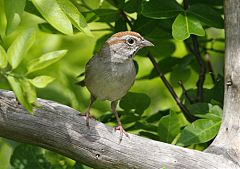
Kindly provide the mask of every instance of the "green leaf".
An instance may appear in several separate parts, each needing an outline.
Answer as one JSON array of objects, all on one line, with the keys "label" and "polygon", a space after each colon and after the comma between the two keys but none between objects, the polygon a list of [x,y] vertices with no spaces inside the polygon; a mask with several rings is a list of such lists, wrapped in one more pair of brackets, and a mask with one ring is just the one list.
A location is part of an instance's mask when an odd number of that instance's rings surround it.
[{"label": "green leaf", "polygon": [[160,119],[164,116],[168,115],[169,113],[169,108],[168,110],[160,111],[159,111],[156,113],[149,115],[146,120],[148,123],[153,123],[159,121],[159,119]]},{"label": "green leaf", "polygon": [[165,57],[171,58],[168,56],[171,56],[176,49],[175,44],[172,40],[165,40],[161,39],[160,41],[153,41],[153,44],[156,45],[152,48],[150,48],[148,49],[154,57],[160,57],[158,58]]},{"label": "green leaf", "polygon": [[138,93],[128,92],[128,94],[123,97],[120,102],[120,104],[119,104],[122,109],[129,110],[134,109],[139,113],[143,113],[145,109],[149,107],[151,101],[149,96],[143,93]]},{"label": "green leaf", "polygon": [[188,108],[191,113],[195,116],[200,118],[204,118],[214,120],[221,121],[222,112],[222,108],[217,105],[213,105],[208,103],[194,103],[196,104],[189,105]]},{"label": "green leaf", "polygon": [[[179,63],[181,59],[179,58],[171,57],[167,57],[158,62],[159,68],[160,68],[162,73],[165,74],[172,71],[173,67]],[[149,79],[151,79],[157,76],[158,76],[158,75],[155,69],[153,69],[150,74],[149,77]]]},{"label": "green leaf", "polygon": [[67,52],[67,50],[60,50],[58,51],[50,52],[43,55],[39,58],[35,59],[30,62],[28,67],[27,70],[28,68],[28,73],[31,73],[35,71],[43,69],[56,62],[62,58]]},{"label": "green leaf", "polygon": [[3,47],[0,45],[0,68],[2,69],[6,68],[7,64],[7,55]]},{"label": "green leaf", "polygon": [[13,90],[19,102],[30,112],[32,112],[32,105],[28,102],[27,98],[24,94],[24,91],[19,80],[18,79],[11,76],[6,76],[7,79],[11,86],[11,87]]},{"label": "green leaf", "polygon": [[209,141],[214,138],[217,134],[221,124],[221,121],[215,121],[207,119],[200,119],[193,122],[193,123],[187,126],[183,129],[179,139],[177,142],[177,145],[182,146],[187,146],[189,145],[203,143]]},{"label": "green leaf", "polygon": [[3,38],[5,36],[7,27],[7,22],[5,9],[4,4],[4,0],[0,0],[0,34]]},{"label": "green leaf", "polygon": [[22,60],[24,56],[31,47],[33,45],[35,38],[35,33],[36,35],[35,29],[29,28],[31,29],[27,29],[22,32],[19,33],[19,35],[14,41],[8,49],[7,53],[7,57],[8,61],[12,67],[12,69],[15,69],[19,65]]},{"label": "green leaf", "polygon": [[42,23],[38,24],[38,26],[39,30],[40,30],[47,33],[54,34],[63,34],[61,32],[56,29],[51,25],[50,24],[45,22],[46,23]]},{"label": "green leaf", "polygon": [[143,0],[129,0],[131,1],[127,1],[124,7],[124,11],[126,11],[128,13],[132,13],[136,12],[140,13],[141,11],[141,1]]},{"label": "green leaf", "polygon": [[204,4],[207,4],[209,6],[223,6],[223,2],[225,1],[219,0],[209,0],[211,1],[207,0],[191,0],[189,1],[190,5],[197,4],[200,2]]},{"label": "green leaf", "polygon": [[178,120],[178,116],[175,112],[171,111],[170,110],[170,114],[165,116],[161,118],[159,122],[158,133],[161,141],[169,143],[171,143],[180,131],[180,125]]},{"label": "green leaf", "polygon": [[56,0],[32,0],[32,1],[34,5],[39,11],[44,18],[55,28],[61,32],[65,34],[72,35],[73,33],[73,31],[71,22],[62,10]]},{"label": "green leaf", "polygon": [[154,133],[151,132],[141,131],[139,133],[140,136],[143,136],[151,139],[154,140],[160,141],[158,135]]},{"label": "green leaf", "polygon": [[127,25],[125,21],[119,18],[115,23],[114,32],[127,31]]},{"label": "green leaf", "polygon": [[191,77],[191,69],[188,67],[184,67],[176,66],[173,70],[172,72],[171,70],[170,81],[174,88],[175,87],[179,87],[178,81],[179,82],[181,79],[184,83],[185,82]]},{"label": "green leaf", "polygon": [[204,36],[205,34],[205,32],[199,20],[194,17],[191,16],[186,14],[179,14],[175,20],[172,26],[172,34],[175,39],[180,40],[184,40],[190,37],[190,34],[194,34],[200,36]]},{"label": "green leaf", "polygon": [[93,36],[93,35],[90,30],[84,17],[74,5],[68,0],[57,0],[57,2],[63,11],[68,17],[74,26],[79,30],[85,33],[85,34],[89,36]]},{"label": "green leaf", "polygon": [[127,115],[121,117],[121,120],[122,124],[128,124],[134,122],[135,122],[141,119],[142,118],[138,115],[140,114],[133,113],[130,113],[126,114]]},{"label": "green leaf", "polygon": [[142,5],[142,14],[147,17],[155,19],[164,19],[172,17],[174,17],[179,14],[179,13],[183,11],[183,8],[174,0],[143,0]]},{"label": "green leaf", "polygon": [[35,78],[30,80],[30,81],[35,87],[40,88],[44,88],[45,87],[55,79],[55,78],[48,76],[39,76],[35,77]]},{"label": "green leaf", "polygon": [[9,144],[9,142],[1,138],[0,141],[0,159],[1,169],[10,169],[11,167],[9,162],[13,151],[13,146]]},{"label": "green leaf", "polygon": [[97,9],[92,11],[100,18],[96,21],[101,22],[113,22],[118,20],[119,18],[118,10],[110,9]]},{"label": "green leaf", "polygon": [[125,0],[106,0],[106,1],[115,7],[119,9],[121,9],[124,5]]},{"label": "green leaf", "polygon": [[13,32],[19,24],[21,21],[21,16],[24,10],[25,5],[26,1],[27,0],[18,0],[17,2],[14,0],[5,0],[4,2],[6,14],[7,22],[7,26],[6,33],[7,35]]},{"label": "green leaf", "polygon": [[94,54],[95,53],[99,52],[104,43],[108,40],[107,39],[111,37],[113,35],[111,34],[107,34],[105,35],[101,36],[103,37],[98,38],[95,44],[94,50]]},{"label": "green leaf", "polygon": [[54,167],[47,161],[47,160],[42,149],[38,147],[30,145],[21,144],[15,148],[10,160],[11,166],[12,169],[49,169]]},{"label": "green leaf", "polygon": [[32,85],[28,79],[19,79],[19,81],[22,87],[24,95],[27,99],[28,103],[32,104],[36,102],[37,99],[35,87]]},{"label": "green leaf", "polygon": [[224,21],[220,14],[213,9],[207,5],[203,4],[193,4],[195,5],[191,5],[187,12],[191,14],[201,21],[202,22],[206,24],[211,27],[214,27],[223,29],[224,27]]}]

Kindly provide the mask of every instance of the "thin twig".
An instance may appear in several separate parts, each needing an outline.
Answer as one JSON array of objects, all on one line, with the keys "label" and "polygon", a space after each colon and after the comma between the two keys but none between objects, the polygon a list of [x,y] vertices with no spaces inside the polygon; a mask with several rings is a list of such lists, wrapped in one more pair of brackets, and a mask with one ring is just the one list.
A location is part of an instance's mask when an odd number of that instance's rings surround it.
[{"label": "thin twig", "polygon": [[[193,47],[192,49],[191,44],[190,46],[186,40],[185,43],[187,47],[195,56],[200,68],[198,81],[197,82],[197,101],[202,102],[203,100],[203,86],[205,79],[206,69],[205,64],[201,56],[199,49],[199,45],[198,40],[196,35],[191,35],[192,43],[193,43]],[[186,11],[189,7],[189,0],[185,0],[183,2],[184,8]]]},{"label": "thin twig", "polygon": [[183,3],[184,10],[187,10],[189,6],[189,0],[184,0]]},{"label": "thin twig", "polygon": [[171,94],[177,104],[187,119],[188,120],[191,122],[195,120],[195,117],[191,115],[190,111],[181,103],[181,101],[177,95],[173,88],[167,80],[162,72],[161,72],[159,67],[156,61],[152,55],[148,52],[147,55],[150,60],[152,63],[159,76]]},{"label": "thin twig", "polygon": [[199,78],[197,82],[197,100],[200,102],[204,101],[203,100],[203,86],[205,79],[206,69],[205,64],[201,56],[199,49],[199,45],[196,35],[191,35],[191,36],[193,43],[193,48],[194,54],[199,65],[200,69],[199,74]]},{"label": "thin twig", "polygon": [[191,105],[192,104],[194,103],[193,99],[189,96],[187,91],[184,86],[182,80],[178,81],[179,86],[182,88],[183,93]]},{"label": "thin twig", "polygon": [[122,18],[123,21],[127,22],[131,29],[133,28],[133,26],[131,22],[128,17],[124,11],[120,10],[120,14],[119,12],[121,18]]},{"label": "thin twig", "polygon": [[214,75],[213,67],[211,62],[210,57],[208,53],[206,53],[205,57],[207,62],[208,70],[210,75],[213,82],[214,83],[216,83],[216,79]]}]

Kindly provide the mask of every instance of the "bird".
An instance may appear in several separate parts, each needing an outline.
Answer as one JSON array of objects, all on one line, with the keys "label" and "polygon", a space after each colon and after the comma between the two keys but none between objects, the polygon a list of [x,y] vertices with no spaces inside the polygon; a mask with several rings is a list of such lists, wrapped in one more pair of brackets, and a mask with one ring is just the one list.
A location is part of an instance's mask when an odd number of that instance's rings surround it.
[{"label": "bird", "polygon": [[136,75],[136,72],[133,60],[134,55],[138,52],[138,50],[144,47],[150,46],[154,46],[151,42],[143,38],[139,33],[132,31],[122,31],[114,34],[104,43],[99,52],[94,55],[87,63],[85,67],[85,77],[84,81],[85,85],[90,93],[90,102],[84,115],[86,119],[86,125],[89,126],[89,118],[91,118],[90,110],[92,106],[96,99],[107,100],[111,102],[111,109],[114,114],[117,121],[117,127],[115,127],[115,131],[118,130],[120,131],[120,141],[124,135],[129,137],[128,133],[124,130],[117,111],[116,110],[117,105],[119,100],[125,95],[134,83]]}]

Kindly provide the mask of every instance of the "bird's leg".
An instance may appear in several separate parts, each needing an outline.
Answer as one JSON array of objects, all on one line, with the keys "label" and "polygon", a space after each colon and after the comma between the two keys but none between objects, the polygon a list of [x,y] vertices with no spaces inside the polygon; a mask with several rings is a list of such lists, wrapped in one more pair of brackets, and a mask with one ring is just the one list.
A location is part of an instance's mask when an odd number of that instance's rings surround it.
[{"label": "bird's leg", "polygon": [[86,118],[86,124],[89,128],[89,118],[91,118],[90,111],[92,105],[96,99],[96,97],[95,97],[91,94],[90,102],[88,106],[87,110],[84,114],[84,115]]},{"label": "bird's leg", "polygon": [[111,103],[111,107],[114,114],[116,118],[118,125],[119,126],[115,127],[115,130],[119,130],[120,132],[120,143],[121,141],[123,136],[123,132],[127,137],[129,137],[128,133],[123,129],[120,119],[118,115],[118,112],[116,111],[116,107],[118,103],[118,101],[112,101]]}]

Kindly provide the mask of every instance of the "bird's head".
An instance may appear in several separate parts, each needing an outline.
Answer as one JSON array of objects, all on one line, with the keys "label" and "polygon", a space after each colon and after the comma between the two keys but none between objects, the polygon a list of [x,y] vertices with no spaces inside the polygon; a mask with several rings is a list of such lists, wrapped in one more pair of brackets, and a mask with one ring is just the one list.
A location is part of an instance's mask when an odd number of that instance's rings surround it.
[{"label": "bird's head", "polygon": [[132,59],[133,57],[137,52],[140,49],[147,46],[154,46],[153,44],[142,37],[139,33],[131,31],[127,31],[123,32],[119,32],[111,36],[106,42],[103,46],[101,50],[101,53],[109,53],[111,58],[111,59],[116,60],[122,61]]}]

